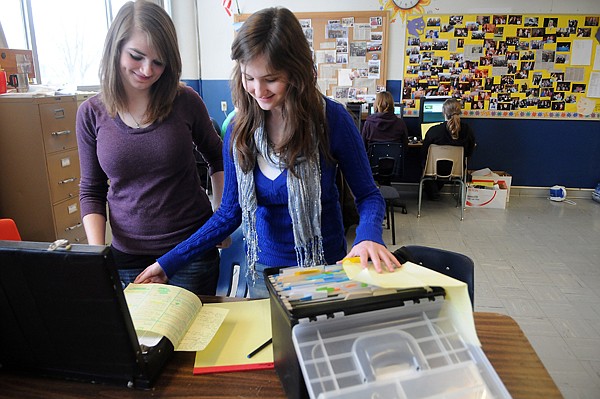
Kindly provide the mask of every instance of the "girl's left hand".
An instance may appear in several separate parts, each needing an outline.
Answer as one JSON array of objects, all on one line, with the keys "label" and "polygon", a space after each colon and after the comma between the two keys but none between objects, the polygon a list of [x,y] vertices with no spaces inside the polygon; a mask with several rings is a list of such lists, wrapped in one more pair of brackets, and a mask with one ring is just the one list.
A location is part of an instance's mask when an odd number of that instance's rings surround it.
[{"label": "girl's left hand", "polygon": [[156,283],[167,283],[168,279],[164,271],[158,262],[156,262],[146,268],[143,272],[138,275],[134,281],[135,284]]},{"label": "girl's left hand", "polygon": [[346,256],[346,258],[355,257],[360,257],[362,267],[367,269],[369,259],[370,259],[375,270],[380,273],[382,270],[382,265],[384,265],[388,271],[393,272],[395,268],[400,268],[401,264],[395,256],[384,246],[372,241],[362,241],[354,246]]}]

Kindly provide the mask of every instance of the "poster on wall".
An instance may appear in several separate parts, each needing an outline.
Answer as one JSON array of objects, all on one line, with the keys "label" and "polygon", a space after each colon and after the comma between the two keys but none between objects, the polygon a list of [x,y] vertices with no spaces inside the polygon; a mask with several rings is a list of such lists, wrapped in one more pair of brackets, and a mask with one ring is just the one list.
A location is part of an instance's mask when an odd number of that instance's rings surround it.
[{"label": "poster on wall", "polygon": [[464,116],[473,117],[556,118],[600,120],[600,81],[597,69],[600,47],[595,37],[598,33],[600,15],[531,15],[527,14],[437,15],[417,15],[407,21],[405,64],[402,95],[406,116],[418,116],[419,99],[425,96],[452,96],[461,100]]}]

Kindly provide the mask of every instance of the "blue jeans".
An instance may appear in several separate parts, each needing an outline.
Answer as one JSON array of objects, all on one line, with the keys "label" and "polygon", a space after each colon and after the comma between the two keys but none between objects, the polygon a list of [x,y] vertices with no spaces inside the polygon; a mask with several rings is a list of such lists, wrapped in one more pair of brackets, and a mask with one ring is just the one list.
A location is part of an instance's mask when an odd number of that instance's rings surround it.
[{"label": "blue jeans", "polygon": [[[219,276],[220,257],[218,251],[210,251],[203,256],[193,261],[179,270],[169,279],[168,284],[181,287],[198,295],[215,295]],[[124,288],[130,283],[132,283],[135,279],[145,268],[135,268],[131,269],[118,269],[119,275]]]},{"label": "blue jeans", "polygon": [[256,277],[253,282],[252,276],[247,276],[248,292],[248,296],[251,298],[269,298],[269,294],[265,282],[263,273],[264,269],[268,268],[270,267],[262,264],[256,263],[255,266]]}]

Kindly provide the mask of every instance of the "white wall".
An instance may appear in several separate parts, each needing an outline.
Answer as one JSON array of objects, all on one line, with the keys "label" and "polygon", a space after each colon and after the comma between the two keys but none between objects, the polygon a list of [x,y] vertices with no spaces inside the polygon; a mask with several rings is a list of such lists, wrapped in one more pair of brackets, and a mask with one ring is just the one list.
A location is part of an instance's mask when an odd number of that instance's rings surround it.
[{"label": "white wall", "polygon": [[[233,17],[229,17],[221,5],[221,0],[197,0],[198,8],[198,24],[200,39],[200,76],[202,80],[229,80],[232,64],[230,57],[230,46],[233,39]],[[528,13],[544,15],[551,14],[600,14],[600,0],[431,0],[431,4],[424,9],[427,14],[446,14],[457,13],[462,14],[505,13],[524,14]],[[286,7],[295,12],[366,11],[378,11],[382,8],[379,0],[244,0],[237,0],[242,14],[252,13],[266,7],[279,6]],[[388,57],[387,80],[402,80],[405,34],[406,27],[403,21],[398,19],[390,25],[388,42],[389,48],[387,53]],[[232,10],[236,13],[236,1],[232,0]],[[172,3],[189,2],[194,0],[177,0]]]},{"label": "white wall", "polygon": [[196,0],[177,0],[171,2],[171,16],[176,27],[180,51],[183,65],[182,72],[182,79],[186,79],[195,80],[200,79],[200,62],[201,54],[199,53],[198,20],[196,17],[198,13]]}]

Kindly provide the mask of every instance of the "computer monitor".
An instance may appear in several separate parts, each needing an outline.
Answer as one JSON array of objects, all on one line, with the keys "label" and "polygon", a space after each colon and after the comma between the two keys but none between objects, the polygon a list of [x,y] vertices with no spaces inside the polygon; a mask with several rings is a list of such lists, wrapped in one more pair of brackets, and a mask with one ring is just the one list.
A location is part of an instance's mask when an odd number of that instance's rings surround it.
[{"label": "computer monitor", "polygon": [[419,118],[421,127],[421,139],[424,139],[428,129],[433,125],[446,121],[443,112],[443,105],[445,101],[452,97],[448,96],[433,96],[431,97],[422,97],[420,100]]},{"label": "computer monitor", "polygon": [[[394,113],[397,117],[401,118],[403,117],[403,113],[404,105],[403,103],[395,102],[394,105]],[[368,103],[367,108],[368,112],[368,116],[374,113],[374,103]]]},{"label": "computer monitor", "polygon": [[422,123],[421,126],[421,140],[424,140],[428,131],[431,127],[436,125],[440,123],[441,122],[436,122],[432,123]]}]

